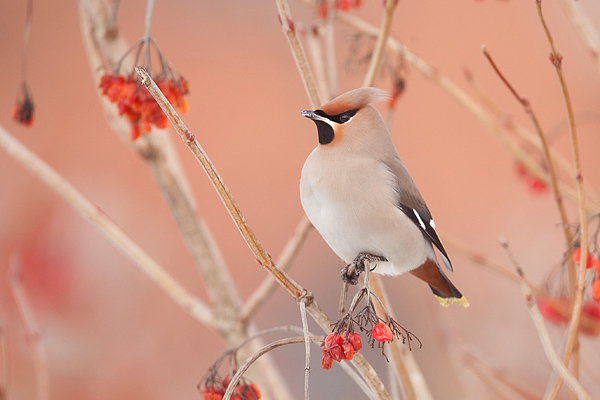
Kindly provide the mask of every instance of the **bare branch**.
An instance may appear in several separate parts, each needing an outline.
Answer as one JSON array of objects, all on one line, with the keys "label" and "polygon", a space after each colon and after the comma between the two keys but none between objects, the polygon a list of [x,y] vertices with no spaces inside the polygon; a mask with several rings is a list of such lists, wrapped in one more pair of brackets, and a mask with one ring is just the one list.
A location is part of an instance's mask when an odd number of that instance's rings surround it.
[{"label": "bare branch", "polygon": [[303,327],[305,343],[305,379],[304,386],[305,400],[309,400],[309,381],[311,352],[310,351],[310,339],[307,320],[306,315],[306,308],[307,298],[303,298],[299,303],[300,307],[301,318]]},{"label": "bare branch", "polygon": [[7,153],[58,194],[87,220],[98,229],[142,271],[148,275],[156,283],[181,307],[199,321],[208,325],[214,324],[214,318],[208,306],[192,295],[177,282],[154,260],[146,253],[126,234],[113,222],[106,215],[101,209],[93,204],[53,169],[14,138],[5,129],[0,126],[0,145]]}]

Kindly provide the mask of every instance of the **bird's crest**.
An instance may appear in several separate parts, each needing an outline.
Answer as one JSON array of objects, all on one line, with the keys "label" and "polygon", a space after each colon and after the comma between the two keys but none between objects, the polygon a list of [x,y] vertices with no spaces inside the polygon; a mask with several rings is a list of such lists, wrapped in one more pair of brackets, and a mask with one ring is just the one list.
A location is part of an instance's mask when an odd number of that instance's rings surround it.
[{"label": "bird's crest", "polygon": [[388,100],[391,96],[384,90],[372,87],[366,87],[353,90],[345,93],[335,98],[321,107],[321,110],[328,115],[337,115],[349,110],[358,110],[376,102]]}]

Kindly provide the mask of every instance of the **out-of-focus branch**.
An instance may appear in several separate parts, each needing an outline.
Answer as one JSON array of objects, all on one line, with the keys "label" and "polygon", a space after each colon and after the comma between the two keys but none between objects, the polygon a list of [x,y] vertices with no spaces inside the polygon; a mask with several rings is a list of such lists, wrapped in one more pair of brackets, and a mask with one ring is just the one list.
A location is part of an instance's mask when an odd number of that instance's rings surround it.
[{"label": "out-of-focus branch", "polygon": [[464,353],[462,358],[464,366],[470,369],[474,374],[478,376],[481,381],[500,398],[508,400],[515,400],[518,398],[529,400],[534,400],[539,399],[539,396],[530,393],[523,388],[519,387],[507,380],[505,376],[501,372],[496,369],[491,367],[485,363],[476,356],[466,350],[463,350]]},{"label": "out-of-focus branch", "polygon": [[[246,221],[221,177],[193,134],[188,129],[179,116],[155,83],[145,70],[139,66],[135,69],[140,76],[142,83],[149,91],[166,115],[184,143],[204,169],[237,227],[259,263],[298,301],[307,297],[311,299],[306,305],[306,309],[323,330],[329,332],[332,322],[317,304],[312,295],[299,285],[273,262],[272,258],[259,241]],[[353,360],[354,365],[358,368],[370,387],[380,399],[390,399],[380,379],[371,366],[359,352]]]},{"label": "out-of-focus branch", "polygon": [[[543,181],[549,184],[550,180],[549,174],[519,146],[517,142],[504,133],[502,126],[476,102],[459,87],[433,67],[417,56],[394,38],[390,37],[386,43],[392,50],[401,55],[405,61],[409,63],[431,81],[449,94],[484,125],[520,162],[524,164],[526,168]],[[336,19],[360,31],[372,36],[378,36],[378,28],[349,13],[336,13]],[[562,194],[574,202],[578,202],[578,193],[561,182],[560,186]],[[590,212],[595,213],[600,212],[600,204],[590,200],[587,206]]]},{"label": "out-of-focus branch", "polygon": [[580,4],[573,0],[558,0],[565,13],[570,18],[571,22],[580,36],[585,45],[589,48],[590,54],[595,62],[600,72],[600,38],[598,32],[587,17],[584,11],[581,10]]},{"label": "out-of-focus branch", "polygon": [[35,373],[37,400],[47,400],[50,398],[49,387],[49,376],[46,350],[41,340],[41,330],[31,307],[23,286],[20,275],[21,269],[21,260],[19,255],[13,254],[10,259],[9,280],[9,285],[18,309],[19,313],[23,319],[23,323],[26,329],[29,343],[33,353],[33,364]]},{"label": "out-of-focus branch", "polygon": [[[195,203],[190,193],[189,186],[169,136],[163,133],[155,132],[141,137],[133,143],[129,137],[130,124],[126,119],[118,115],[116,107],[97,92],[104,107],[106,117],[115,132],[123,142],[134,149],[147,163],[157,182],[175,220],[196,263],[203,277],[206,290],[215,309],[215,326],[231,346],[243,339],[243,335],[234,327],[236,314],[241,302],[232,279],[220,253],[210,233],[204,223],[198,217]],[[127,50],[124,40],[111,24],[114,19],[102,0],[79,0],[80,16],[82,32],[95,82],[99,81],[105,65],[114,65]],[[147,21],[151,14],[147,11]]]},{"label": "out-of-focus branch", "polygon": [[382,19],[381,26],[378,30],[377,39],[373,53],[370,62],[368,70],[363,83],[365,87],[373,86],[381,68],[383,61],[388,39],[390,35],[391,27],[393,18],[393,14],[399,0],[386,0],[384,4],[384,13]]},{"label": "out-of-focus branch", "polygon": [[177,282],[155,261],[146,253],[128,236],[98,207],[93,204],[53,169],[8,133],[4,128],[0,126],[0,145],[7,153],[58,194],[87,220],[98,229],[119,249],[142,271],[157,283],[175,302],[196,319],[210,326],[214,323],[214,318],[210,309],[201,301],[192,295]]},{"label": "out-of-focus branch", "polygon": [[309,65],[297,31],[290,12],[289,4],[287,0],[275,0],[277,7],[279,16],[283,31],[290,45],[294,59],[299,70],[300,76],[302,80],[313,108],[317,108],[321,106],[321,101],[317,87],[312,72]]},{"label": "out-of-focus branch", "polygon": [[[536,329],[546,355],[550,363],[554,369],[567,384],[571,390],[575,393],[578,399],[591,399],[591,396],[587,393],[578,380],[561,361],[553,346],[550,336],[544,322],[544,319],[539,309],[532,290],[528,284],[526,278],[521,281],[521,288],[526,301],[529,312]],[[507,255],[520,277],[524,277],[524,273],[509,249],[507,240],[503,239],[500,244],[504,248]]]}]

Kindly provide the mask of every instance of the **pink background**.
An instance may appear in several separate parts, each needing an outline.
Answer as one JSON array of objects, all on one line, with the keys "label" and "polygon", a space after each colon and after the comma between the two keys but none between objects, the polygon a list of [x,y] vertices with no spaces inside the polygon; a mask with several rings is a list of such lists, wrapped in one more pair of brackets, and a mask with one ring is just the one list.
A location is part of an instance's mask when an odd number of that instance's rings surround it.
[{"label": "pink background", "polygon": [[[51,399],[198,399],[197,383],[225,345],[217,335],[188,316],[86,221],[17,163],[0,150],[0,317],[9,346],[9,399],[26,399],[35,396],[31,351],[5,277],[11,252],[24,254],[23,281],[42,329],[42,341],[48,352]],[[276,258],[303,214],[299,201],[298,184],[303,161],[318,142],[314,124],[300,116],[300,110],[311,108],[278,21],[275,1],[157,1],[151,30],[168,60],[190,81],[190,109],[184,120],[212,159],[260,240]],[[28,130],[12,121],[9,114],[18,88],[25,1],[0,3],[0,124],[46,161],[106,213],[187,288],[206,301],[204,286],[145,163],[117,139],[104,118],[81,38],[75,1],[36,2],[29,51],[28,81],[36,104],[36,124]],[[561,260],[564,244],[554,200],[550,194],[533,194],[515,172],[513,156],[469,113],[413,67],[407,67],[405,92],[399,101],[391,133],[400,154],[413,175],[442,232],[463,241],[496,262],[511,268],[497,242],[500,235],[506,237],[529,278],[538,284]],[[471,308],[440,308],[427,287],[410,276],[385,279],[399,321],[422,340],[424,347],[413,351],[435,398],[497,398],[461,361],[467,349],[516,384],[541,397],[551,372],[517,285],[490,271],[479,268],[448,245],[455,268],[452,280],[470,300]],[[530,128],[530,121],[482,56],[480,46],[485,43],[517,91],[529,98],[545,131],[554,135],[554,144],[570,161],[571,155],[562,96],[533,1],[401,1],[394,17],[393,35],[473,96],[477,96],[463,77],[466,66],[486,92],[506,113]],[[544,11],[558,47],[564,54],[564,68],[577,118],[585,180],[596,188],[600,182],[600,73],[557,2],[545,0]],[[176,143],[200,211],[215,237],[244,299],[266,276],[243,241],[200,167],[180,142]],[[334,316],[339,292],[339,260],[316,233],[312,232],[290,274],[314,294],[325,311]],[[314,398],[364,398],[341,370],[321,371],[318,349],[314,348],[310,390]],[[258,328],[289,324],[300,325],[298,305],[280,290],[256,318]],[[367,67],[343,70],[353,32],[341,24],[336,33],[341,93],[360,86]],[[303,350],[300,345],[273,352],[298,399],[302,394]],[[143,35],[144,1],[123,2],[119,18],[122,34],[131,43]],[[582,339],[584,385],[598,396],[600,354],[597,340]],[[380,24],[381,1],[368,1],[357,14],[373,24]],[[292,11],[297,27],[317,17],[307,5],[292,1]],[[591,0],[578,1],[600,27],[600,4]],[[383,376],[385,362],[377,350],[364,350]],[[571,222],[578,220],[574,203],[566,202]],[[376,85],[390,90],[389,78],[381,78]],[[563,331],[549,326],[556,344]]]}]

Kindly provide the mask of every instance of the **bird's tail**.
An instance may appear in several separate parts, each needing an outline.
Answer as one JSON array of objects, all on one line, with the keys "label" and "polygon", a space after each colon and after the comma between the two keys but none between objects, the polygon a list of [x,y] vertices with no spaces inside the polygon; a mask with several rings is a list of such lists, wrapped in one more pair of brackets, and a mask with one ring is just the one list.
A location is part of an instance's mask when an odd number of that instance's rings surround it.
[{"label": "bird's tail", "polygon": [[436,297],[442,306],[448,307],[450,304],[457,303],[467,308],[469,304],[467,300],[446,276],[435,261],[431,259],[427,259],[425,263],[419,267],[411,271],[411,273],[428,284]]}]

